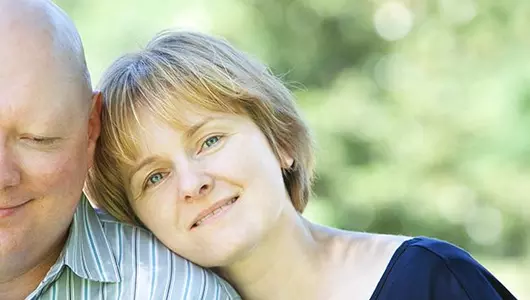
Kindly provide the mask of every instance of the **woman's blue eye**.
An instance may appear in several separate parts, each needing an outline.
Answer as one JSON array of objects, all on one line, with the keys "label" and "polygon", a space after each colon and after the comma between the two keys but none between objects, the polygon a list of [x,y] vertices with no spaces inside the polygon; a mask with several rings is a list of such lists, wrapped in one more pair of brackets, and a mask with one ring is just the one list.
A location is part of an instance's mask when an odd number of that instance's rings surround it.
[{"label": "woman's blue eye", "polygon": [[162,173],[158,172],[149,176],[147,182],[147,186],[155,185],[156,184],[160,182],[164,177],[164,175]]},{"label": "woman's blue eye", "polygon": [[219,136],[212,136],[205,140],[202,146],[202,148],[208,148],[214,145],[219,142],[219,141],[221,137]]}]

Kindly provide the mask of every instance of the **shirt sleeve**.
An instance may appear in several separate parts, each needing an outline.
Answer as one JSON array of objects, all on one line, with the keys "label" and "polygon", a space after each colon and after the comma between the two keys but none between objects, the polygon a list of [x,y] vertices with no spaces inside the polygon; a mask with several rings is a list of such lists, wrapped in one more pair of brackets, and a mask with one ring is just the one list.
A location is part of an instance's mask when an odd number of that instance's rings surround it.
[{"label": "shirt sleeve", "polygon": [[[201,267],[175,254],[165,247],[159,249],[166,255],[160,255],[157,260],[158,263],[142,277],[154,283],[152,287],[153,291],[149,297],[138,297],[134,299],[167,299],[171,300],[176,299],[211,300],[240,300],[241,298],[232,286],[219,276],[209,269]],[[139,280],[139,286],[137,283],[137,288],[147,291],[146,286],[142,284],[144,280]]]},{"label": "shirt sleeve", "polygon": [[114,288],[107,288],[107,294],[114,289],[116,294],[116,298],[106,295],[106,299],[139,299],[194,300],[240,300],[241,298],[234,289],[224,280],[212,271],[201,267],[179,256],[163,245],[151,232],[131,225],[112,222],[107,222],[106,227],[108,231],[106,235],[113,243],[117,265],[120,269],[120,288]]},{"label": "shirt sleeve", "polygon": [[372,298],[380,300],[389,299],[417,299],[442,300],[446,299],[465,300],[505,300],[516,299],[496,278],[465,251],[449,243],[437,240],[424,238],[416,238],[394,256],[391,262]]}]

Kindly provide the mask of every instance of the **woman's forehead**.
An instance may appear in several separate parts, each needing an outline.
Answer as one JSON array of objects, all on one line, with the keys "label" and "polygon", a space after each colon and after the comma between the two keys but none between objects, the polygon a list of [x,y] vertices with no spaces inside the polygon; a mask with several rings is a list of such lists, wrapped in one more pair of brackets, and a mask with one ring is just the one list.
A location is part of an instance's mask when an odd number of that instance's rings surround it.
[{"label": "woman's forehead", "polygon": [[160,113],[145,107],[139,108],[136,113],[138,118],[135,126],[135,130],[142,130],[142,127],[151,126],[169,126],[177,130],[186,130],[207,119],[220,118],[224,118],[229,116],[229,114],[222,112],[200,107],[196,105],[183,105],[178,108],[168,113]]}]

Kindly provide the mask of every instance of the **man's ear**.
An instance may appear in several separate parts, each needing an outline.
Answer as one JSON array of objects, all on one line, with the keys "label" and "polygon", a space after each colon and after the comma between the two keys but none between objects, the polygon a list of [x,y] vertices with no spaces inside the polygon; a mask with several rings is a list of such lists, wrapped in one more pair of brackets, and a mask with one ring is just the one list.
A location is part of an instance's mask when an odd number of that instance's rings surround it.
[{"label": "man's ear", "polygon": [[101,92],[97,91],[93,92],[91,109],[89,118],[88,131],[88,141],[89,163],[89,167],[91,167],[93,163],[93,159],[96,143],[101,131],[101,117],[102,101],[102,97]]}]

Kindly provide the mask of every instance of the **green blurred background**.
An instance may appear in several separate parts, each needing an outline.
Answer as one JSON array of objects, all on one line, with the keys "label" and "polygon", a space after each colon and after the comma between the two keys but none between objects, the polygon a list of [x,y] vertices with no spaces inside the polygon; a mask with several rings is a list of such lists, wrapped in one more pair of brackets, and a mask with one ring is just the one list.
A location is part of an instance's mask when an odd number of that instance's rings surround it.
[{"label": "green blurred background", "polygon": [[84,40],[88,62],[95,85],[106,67],[122,53],[138,49],[157,32],[168,27],[192,29],[224,36],[240,48],[258,57],[284,78],[297,95],[299,104],[314,130],[318,145],[318,178],[315,188],[316,196],[311,201],[306,214],[311,219],[326,224],[352,230],[411,235],[425,235],[444,239],[466,248],[520,298],[530,299],[530,93],[530,0],[405,0],[401,1],[299,0],[187,0],[56,0],[58,4],[69,13],[76,23]]}]

